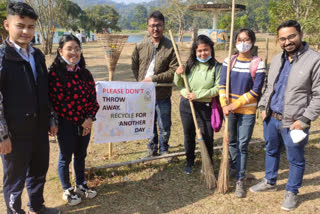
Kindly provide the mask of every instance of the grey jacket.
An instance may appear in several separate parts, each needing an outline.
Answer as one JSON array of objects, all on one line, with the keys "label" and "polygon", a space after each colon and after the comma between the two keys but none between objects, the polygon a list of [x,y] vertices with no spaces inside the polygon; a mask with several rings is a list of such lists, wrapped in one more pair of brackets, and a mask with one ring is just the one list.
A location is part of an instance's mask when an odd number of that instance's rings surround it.
[{"label": "grey jacket", "polygon": [[[311,121],[316,120],[320,113],[320,53],[310,48],[308,44],[304,42],[304,48],[292,57],[293,63],[288,79],[287,85],[285,91],[283,111],[282,128],[289,128],[297,119],[309,125]],[[261,110],[266,110],[267,117],[271,115],[270,103],[274,90],[275,85],[279,77],[280,72],[284,63],[284,53],[274,56],[269,70],[266,88],[258,105]]]}]

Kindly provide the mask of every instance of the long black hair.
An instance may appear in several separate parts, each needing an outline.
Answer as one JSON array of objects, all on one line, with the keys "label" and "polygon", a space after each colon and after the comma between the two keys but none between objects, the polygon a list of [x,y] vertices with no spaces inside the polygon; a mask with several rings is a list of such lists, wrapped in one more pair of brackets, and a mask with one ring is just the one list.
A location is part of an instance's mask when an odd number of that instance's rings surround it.
[{"label": "long black hair", "polygon": [[[58,47],[56,56],[52,64],[49,69],[50,70],[55,70],[55,71],[59,77],[63,80],[65,80],[64,75],[64,73],[66,70],[67,63],[62,59],[60,53],[59,54],[59,49],[63,49],[63,48],[65,44],[66,43],[70,41],[75,41],[81,48],[81,44],[78,38],[75,36],[71,34],[67,35],[63,35],[59,40],[59,45]],[[80,67],[80,71],[84,70],[86,67],[85,59],[84,58],[82,53],[81,52],[80,59],[78,66]],[[83,76],[88,72],[80,72],[79,74],[84,80],[85,78],[86,80],[87,76]]]},{"label": "long black hair", "polygon": [[211,54],[212,58],[208,61],[209,65],[209,69],[212,69],[215,64],[216,60],[215,59],[214,46],[214,42],[208,37],[204,35],[199,35],[193,43],[192,46],[190,55],[187,61],[186,72],[186,74],[188,74],[193,66],[197,64],[195,63],[198,63],[197,59],[196,52],[197,49],[200,44],[204,44],[208,45],[211,49]]}]

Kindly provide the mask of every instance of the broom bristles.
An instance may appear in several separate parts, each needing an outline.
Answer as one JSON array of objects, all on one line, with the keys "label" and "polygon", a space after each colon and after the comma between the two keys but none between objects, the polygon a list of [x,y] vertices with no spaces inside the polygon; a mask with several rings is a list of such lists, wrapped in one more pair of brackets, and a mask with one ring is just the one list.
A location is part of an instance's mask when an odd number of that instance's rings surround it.
[{"label": "broom bristles", "polygon": [[212,162],[211,158],[210,157],[205,144],[202,138],[200,130],[197,131],[197,136],[200,147],[202,163],[202,173],[201,178],[205,184],[205,185],[208,189],[212,189],[216,187],[216,179],[214,173]]},{"label": "broom bristles", "polygon": [[228,124],[228,120],[226,120],[225,129],[223,139],[223,144],[222,159],[221,161],[219,173],[217,187],[217,191],[224,194],[228,191],[229,185],[229,141]]}]

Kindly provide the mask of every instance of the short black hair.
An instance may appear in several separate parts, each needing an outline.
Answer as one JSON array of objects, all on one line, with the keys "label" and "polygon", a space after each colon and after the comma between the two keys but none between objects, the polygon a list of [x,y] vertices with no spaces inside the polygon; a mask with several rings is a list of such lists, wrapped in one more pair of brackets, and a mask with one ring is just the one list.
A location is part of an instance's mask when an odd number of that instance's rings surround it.
[{"label": "short black hair", "polygon": [[148,15],[147,22],[150,21],[148,20],[152,18],[161,20],[163,23],[164,24],[165,24],[165,20],[163,15],[160,11],[156,10],[157,11],[153,11],[149,16]]},{"label": "short black hair", "polygon": [[252,45],[252,49],[253,48],[256,41],[256,37],[254,31],[248,28],[242,28],[235,36],[235,42],[236,42],[238,37],[240,33],[245,32],[246,32],[251,41]]},{"label": "short black hair", "polygon": [[9,2],[9,3],[7,7],[7,16],[10,15],[17,15],[21,17],[28,17],[32,19],[36,20],[38,19],[38,15],[35,12],[33,8],[29,5],[23,2],[16,2],[12,1],[14,2]]},{"label": "short black hair", "polygon": [[301,25],[295,20],[286,20],[288,21],[284,21],[277,29],[277,33],[279,33],[279,31],[281,28],[290,27],[295,27],[297,31],[297,32],[301,33]]}]

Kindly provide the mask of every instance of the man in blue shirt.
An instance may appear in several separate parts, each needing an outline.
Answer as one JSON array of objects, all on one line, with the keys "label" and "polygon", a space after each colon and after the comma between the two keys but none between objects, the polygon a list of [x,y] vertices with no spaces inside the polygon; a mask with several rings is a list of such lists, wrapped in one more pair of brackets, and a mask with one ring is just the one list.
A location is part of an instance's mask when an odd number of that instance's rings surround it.
[{"label": "man in blue shirt", "polygon": [[[286,186],[286,192],[284,201],[281,208],[285,210],[291,210],[296,209],[299,189],[301,187],[305,168],[304,150],[308,140],[309,129],[311,121],[316,120],[320,113],[320,54],[310,48],[306,42],[302,42],[302,33],[300,25],[297,21],[289,20],[281,24],[277,29],[279,42],[281,47],[284,51],[273,58],[269,71],[266,89],[262,96],[258,106],[259,106],[263,120],[264,130],[264,136],[266,144],[265,173],[265,178],[259,183],[251,187],[250,191],[255,192],[272,191],[276,190],[277,173],[279,168],[281,148],[284,144],[287,154],[287,159],[289,163],[289,177]],[[293,135],[298,132],[298,136]]]}]

